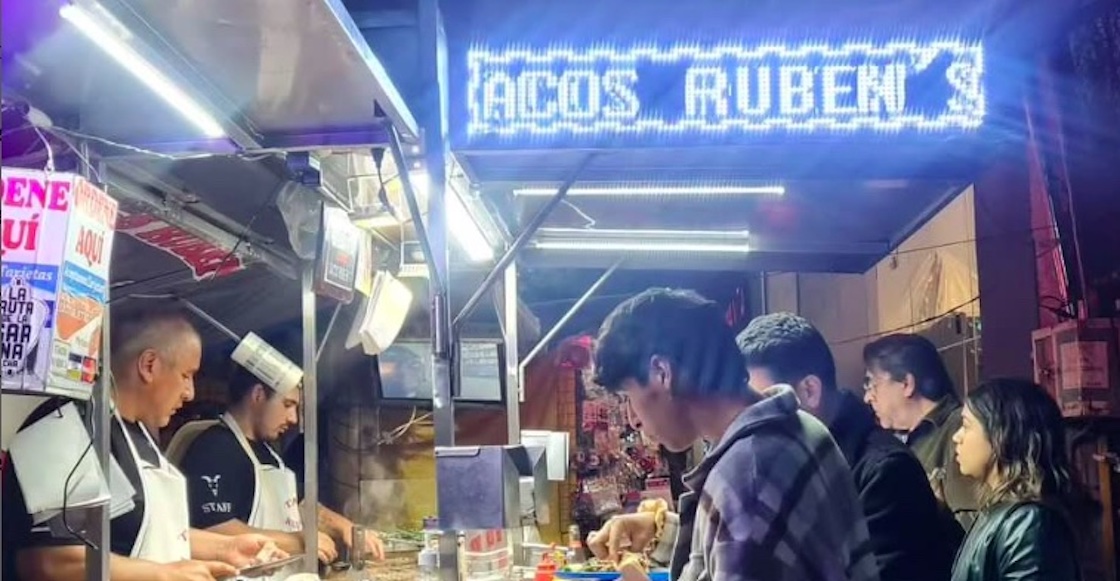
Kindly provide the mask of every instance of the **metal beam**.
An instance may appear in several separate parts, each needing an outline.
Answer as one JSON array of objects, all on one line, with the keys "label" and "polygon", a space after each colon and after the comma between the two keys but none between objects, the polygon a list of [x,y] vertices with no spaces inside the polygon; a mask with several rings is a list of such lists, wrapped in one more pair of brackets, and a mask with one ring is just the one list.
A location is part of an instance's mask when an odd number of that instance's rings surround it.
[{"label": "metal beam", "polygon": [[[111,386],[110,368],[111,354],[111,307],[105,303],[102,316],[100,373],[93,388],[91,417],[93,430],[91,435],[94,455],[104,475],[110,474],[111,443],[111,422],[110,418]],[[91,581],[109,581],[110,543],[110,507],[108,503],[93,508],[89,513],[90,517],[88,537],[94,546],[87,547],[85,564],[86,568],[86,580]],[[91,159],[88,143],[82,141],[78,146],[82,159],[88,162],[82,166],[82,175],[87,179],[92,179],[93,169],[87,164]],[[100,162],[99,175],[104,175],[104,162]]]},{"label": "metal beam", "polygon": [[506,387],[507,441],[510,446],[520,444],[521,425],[520,420],[520,404],[523,399],[523,384],[519,364],[519,330],[518,277],[516,260],[507,266],[504,272],[503,305],[505,325],[504,332],[505,361]]},{"label": "metal beam", "polygon": [[433,253],[434,244],[429,231],[423,220],[423,215],[409,174],[407,162],[405,159],[399,135],[395,127],[391,127],[389,131],[390,143],[390,151],[397,169],[405,199],[412,217],[412,223],[423,252],[429,273],[430,284],[436,293],[443,292],[447,279],[444,272]]},{"label": "metal beam", "polygon": [[205,311],[190,301],[183,299],[178,299],[183,306],[208,323],[220,332],[238,342],[242,340],[241,336],[229,328]]},{"label": "metal beam", "polygon": [[304,441],[304,495],[302,513],[305,558],[303,563],[304,571],[313,574],[318,571],[318,529],[315,525],[318,521],[319,495],[318,444],[319,440],[318,419],[317,355],[316,296],[314,290],[314,264],[309,262],[304,265],[301,280],[302,333],[303,365],[303,391],[302,422]]},{"label": "metal beam", "polygon": [[465,321],[469,317],[485,295],[491,288],[497,279],[514,260],[519,252],[524,248],[547,219],[555,208],[563,202],[568,192],[578,179],[580,175],[597,154],[589,153],[584,157],[557,191],[529,222],[518,235],[510,246],[487,275],[456,317],[451,325],[455,329],[460,328]]},{"label": "metal beam", "polygon": [[582,308],[621,266],[623,259],[617,261],[598,278],[579,298],[568,310],[541,338],[533,347],[517,366],[518,379],[518,385],[522,385],[524,380],[524,374],[528,364],[537,356],[562,329]]}]

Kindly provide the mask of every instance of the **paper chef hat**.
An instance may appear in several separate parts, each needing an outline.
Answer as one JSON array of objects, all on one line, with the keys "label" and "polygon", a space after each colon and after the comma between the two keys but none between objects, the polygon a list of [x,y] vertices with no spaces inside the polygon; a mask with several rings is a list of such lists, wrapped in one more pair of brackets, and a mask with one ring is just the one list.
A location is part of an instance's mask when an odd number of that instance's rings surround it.
[{"label": "paper chef hat", "polygon": [[254,333],[247,333],[232,353],[231,358],[237,363],[243,366],[263,383],[278,393],[285,393],[300,386],[303,378],[303,373],[302,369]]}]

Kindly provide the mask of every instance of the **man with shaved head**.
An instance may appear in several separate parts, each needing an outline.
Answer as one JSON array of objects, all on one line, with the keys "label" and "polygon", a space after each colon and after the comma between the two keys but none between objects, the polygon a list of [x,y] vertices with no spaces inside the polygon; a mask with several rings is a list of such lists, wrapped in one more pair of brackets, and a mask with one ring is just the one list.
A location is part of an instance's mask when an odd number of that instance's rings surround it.
[{"label": "man with shaved head", "polygon": [[[114,581],[144,580],[205,581],[235,576],[238,568],[254,563],[258,556],[275,550],[266,537],[255,535],[227,536],[189,528],[186,479],[163,457],[151,433],[167,425],[182,405],[194,398],[194,377],[201,365],[202,341],[189,320],[177,310],[160,309],[138,313],[113,322],[110,359],[113,408],[110,435],[112,456],[135,489],[134,508],[111,519],[110,576]],[[81,510],[69,510],[67,522],[34,524],[22,493],[36,483],[19,481],[13,469],[4,473],[3,496],[4,577],[29,581],[67,581],[85,579],[85,547],[90,535],[82,530]],[[25,427],[58,413],[68,401],[58,397],[43,404],[25,421]],[[85,402],[78,402],[81,415],[88,421]]]}]

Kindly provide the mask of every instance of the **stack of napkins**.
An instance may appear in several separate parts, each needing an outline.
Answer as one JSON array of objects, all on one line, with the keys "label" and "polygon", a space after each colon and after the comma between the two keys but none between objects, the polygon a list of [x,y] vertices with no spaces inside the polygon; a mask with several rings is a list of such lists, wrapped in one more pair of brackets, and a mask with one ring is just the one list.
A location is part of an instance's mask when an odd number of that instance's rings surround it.
[{"label": "stack of napkins", "polygon": [[64,511],[82,511],[88,508],[109,504],[112,517],[133,509],[135,491],[115,459],[111,463],[110,478],[106,479],[91,445],[90,435],[74,403],[68,403],[17,433],[10,448],[10,457],[25,499],[28,511],[36,525],[46,522]]}]

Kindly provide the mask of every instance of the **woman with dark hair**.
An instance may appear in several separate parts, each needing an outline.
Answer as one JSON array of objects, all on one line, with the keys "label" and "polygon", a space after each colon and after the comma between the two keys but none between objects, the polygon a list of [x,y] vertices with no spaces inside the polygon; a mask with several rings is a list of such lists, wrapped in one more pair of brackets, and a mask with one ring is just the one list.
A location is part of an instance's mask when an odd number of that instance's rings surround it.
[{"label": "woman with dark hair", "polygon": [[1080,579],[1076,534],[1070,518],[1073,487],[1061,414],[1057,404],[1037,385],[1026,380],[1000,379],[987,382],[969,393],[962,416],[962,425],[953,438],[960,472],[981,482],[980,517],[969,533],[954,563],[952,581],[1075,581]]}]

